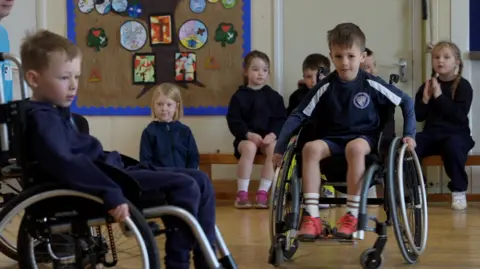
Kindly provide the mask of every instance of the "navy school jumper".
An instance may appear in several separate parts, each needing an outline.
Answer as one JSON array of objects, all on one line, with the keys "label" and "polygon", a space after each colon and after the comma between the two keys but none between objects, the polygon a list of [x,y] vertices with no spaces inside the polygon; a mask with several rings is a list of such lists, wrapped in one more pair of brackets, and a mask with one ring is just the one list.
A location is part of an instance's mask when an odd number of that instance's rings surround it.
[{"label": "navy school jumper", "polygon": [[274,133],[278,137],[281,129],[285,121],[286,115],[286,111],[283,97],[269,86],[267,85],[258,90],[251,89],[245,86],[240,86],[238,90],[235,92],[230,101],[226,118],[229,129],[232,134],[235,138],[233,144],[236,158],[241,158],[237,147],[242,140],[247,140],[247,133],[252,132],[264,137],[270,133]]},{"label": "navy school jumper", "polygon": [[[158,168],[151,166],[140,165],[126,168],[123,164],[120,156],[117,152],[105,153],[100,142],[92,136],[78,132],[73,126],[68,113],[63,113],[64,108],[58,108],[49,103],[30,101],[28,112],[28,125],[27,130],[30,153],[29,159],[38,161],[39,167],[51,176],[56,181],[73,189],[89,193],[103,199],[107,210],[114,208],[126,202],[125,198],[120,187],[97,167],[93,161],[102,161],[123,170],[127,174],[137,181],[145,195],[154,197],[161,193],[165,193],[169,204],[181,207],[197,218],[213,247],[215,240],[215,198],[210,179],[202,172],[194,169]],[[162,218],[168,228],[172,230],[178,228],[178,232],[167,232],[165,268],[176,269],[188,269],[190,262],[190,250],[194,248],[194,262],[198,268],[208,268],[189,228],[176,218]]]},{"label": "navy school jumper", "polygon": [[430,100],[426,105],[422,100],[425,85],[423,84],[419,89],[416,95],[415,102],[415,111],[418,122],[425,121],[424,131],[417,134],[417,146],[416,151],[419,158],[434,155],[441,155],[444,163],[445,170],[451,181],[448,186],[451,191],[458,192],[462,192],[468,190],[468,177],[465,171],[465,166],[468,156],[468,152],[474,147],[475,143],[471,136],[470,131],[468,115],[472,103],[473,95],[473,90],[469,82],[465,79],[461,78],[456,89],[454,98],[452,98],[452,93],[451,89],[454,81],[438,81],[441,88],[442,94],[436,98],[432,96]]},{"label": "navy school jumper", "polygon": [[[336,71],[330,74],[309,91],[300,104],[287,119],[279,136],[275,149],[275,153],[284,154],[289,140],[297,129],[308,120],[315,124],[315,139],[320,139],[328,141],[342,140],[343,144],[358,137],[366,138],[371,147],[381,131],[379,110],[380,106],[396,105],[401,107],[405,121],[403,135],[415,138],[416,123],[413,100],[405,93],[381,79],[360,69],[357,76],[353,81],[345,82],[340,80]],[[330,142],[329,147],[336,146],[339,150],[340,146]]]},{"label": "navy school jumper", "polygon": [[144,130],[141,137],[140,148],[140,161],[145,164],[148,164],[159,167],[167,167],[190,168],[197,169],[199,165],[199,152],[193,134],[188,126],[178,121],[166,122],[152,121]]}]

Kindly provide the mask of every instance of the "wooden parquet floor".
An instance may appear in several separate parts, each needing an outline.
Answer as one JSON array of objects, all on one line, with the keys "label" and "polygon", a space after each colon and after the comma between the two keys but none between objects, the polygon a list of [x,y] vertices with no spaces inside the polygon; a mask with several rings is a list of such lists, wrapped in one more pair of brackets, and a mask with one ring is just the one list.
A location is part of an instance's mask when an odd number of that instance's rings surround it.
[{"label": "wooden parquet floor", "polygon": [[[453,212],[447,204],[430,204],[429,211],[429,243],[426,251],[417,264],[413,265],[405,264],[397,246],[393,232],[389,229],[389,239],[384,256],[384,268],[440,269],[444,268],[459,269],[466,268],[471,269],[480,268],[480,204],[470,203],[467,212]],[[272,268],[267,262],[269,243],[269,227],[268,210],[236,210],[229,206],[219,206],[217,222],[226,241],[238,264],[240,269],[253,269]],[[359,264],[359,257],[362,252],[373,245],[376,235],[368,232],[365,240],[360,242],[356,246],[340,244],[334,242],[312,243],[303,243],[292,261],[284,263],[280,268],[297,269],[346,269],[361,268]],[[334,224],[344,211],[343,207],[331,210],[323,211],[323,215]],[[17,268],[16,264],[4,256],[0,254],[0,268],[9,269]],[[371,209],[372,213],[378,213],[380,218],[384,219],[384,213],[381,208]],[[159,239],[160,249],[163,249],[163,239]],[[137,269],[133,264],[131,269]]]}]

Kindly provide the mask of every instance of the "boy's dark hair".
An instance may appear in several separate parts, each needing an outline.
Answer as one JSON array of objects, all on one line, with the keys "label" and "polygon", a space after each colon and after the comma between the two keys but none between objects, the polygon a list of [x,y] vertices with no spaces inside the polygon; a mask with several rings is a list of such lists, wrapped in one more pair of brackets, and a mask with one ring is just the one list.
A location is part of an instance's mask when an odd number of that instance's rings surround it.
[{"label": "boy's dark hair", "polygon": [[360,49],[360,51],[365,51],[366,38],[363,32],[360,27],[353,23],[341,23],[327,33],[327,37],[329,48],[333,46],[337,46],[351,48],[355,43]]},{"label": "boy's dark hair", "polygon": [[319,70],[322,66],[323,67],[330,69],[331,64],[329,59],[325,56],[321,54],[315,53],[316,54],[311,54],[307,56],[304,60],[302,65],[302,69],[303,71],[307,69],[315,70]]},{"label": "boy's dark hair", "polygon": [[20,48],[20,55],[24,72],[31,70],[41,71],[49,66],[51,53],[57,52],[64,53],[69,61],[77,57],[81,57],[81,52],[78,46],[66,38],[62,36],[47,30],[41,30],[32,34],[28,34],[23,41]]},{"label": "boy's dark hair", "polygon": [[365,51],[368,57],[372,56],[373,55],[373,51],[368,48],[365,48]]}]

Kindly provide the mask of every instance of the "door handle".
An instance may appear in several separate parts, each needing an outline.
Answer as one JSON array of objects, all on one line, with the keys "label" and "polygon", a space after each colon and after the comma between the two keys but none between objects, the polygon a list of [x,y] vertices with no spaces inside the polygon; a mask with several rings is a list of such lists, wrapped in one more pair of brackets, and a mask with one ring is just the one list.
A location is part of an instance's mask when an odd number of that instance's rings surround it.
[{"label": "door handle", "polygon": [[406,82],[408,81],[407,68],[407,60],[403,58],[400,58],[398,63],[397,64],[399,68],[399,80],[402,82]]}]

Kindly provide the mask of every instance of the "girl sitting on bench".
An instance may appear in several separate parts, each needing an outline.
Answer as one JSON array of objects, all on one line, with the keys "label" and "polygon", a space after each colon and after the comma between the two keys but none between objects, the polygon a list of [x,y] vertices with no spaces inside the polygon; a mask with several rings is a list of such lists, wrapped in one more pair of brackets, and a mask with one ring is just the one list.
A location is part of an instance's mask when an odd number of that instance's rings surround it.
[{"label": "girl sitting on bench", "polygon": [[453,43],[444,41],[435,45],[432,50],[432,78],[424,83],[416,94],[415,103],[416,118],[418,122],[425,121],[423,132],[418,133],[416,137],[417,143],[416,151],[419,158],[434,155],[441,155],[444,164],[445,170],[451,181],[448,186],[452,193],[452,210],[463,210],[467,208],[466,193],[468,186],[468,178],[465,170],[465,166],[469,151],[474,147],[475,143],[471,136],[468,114],[472,103],[473,91],[469,82],[462,77],[463,64],[459,48]]}]

